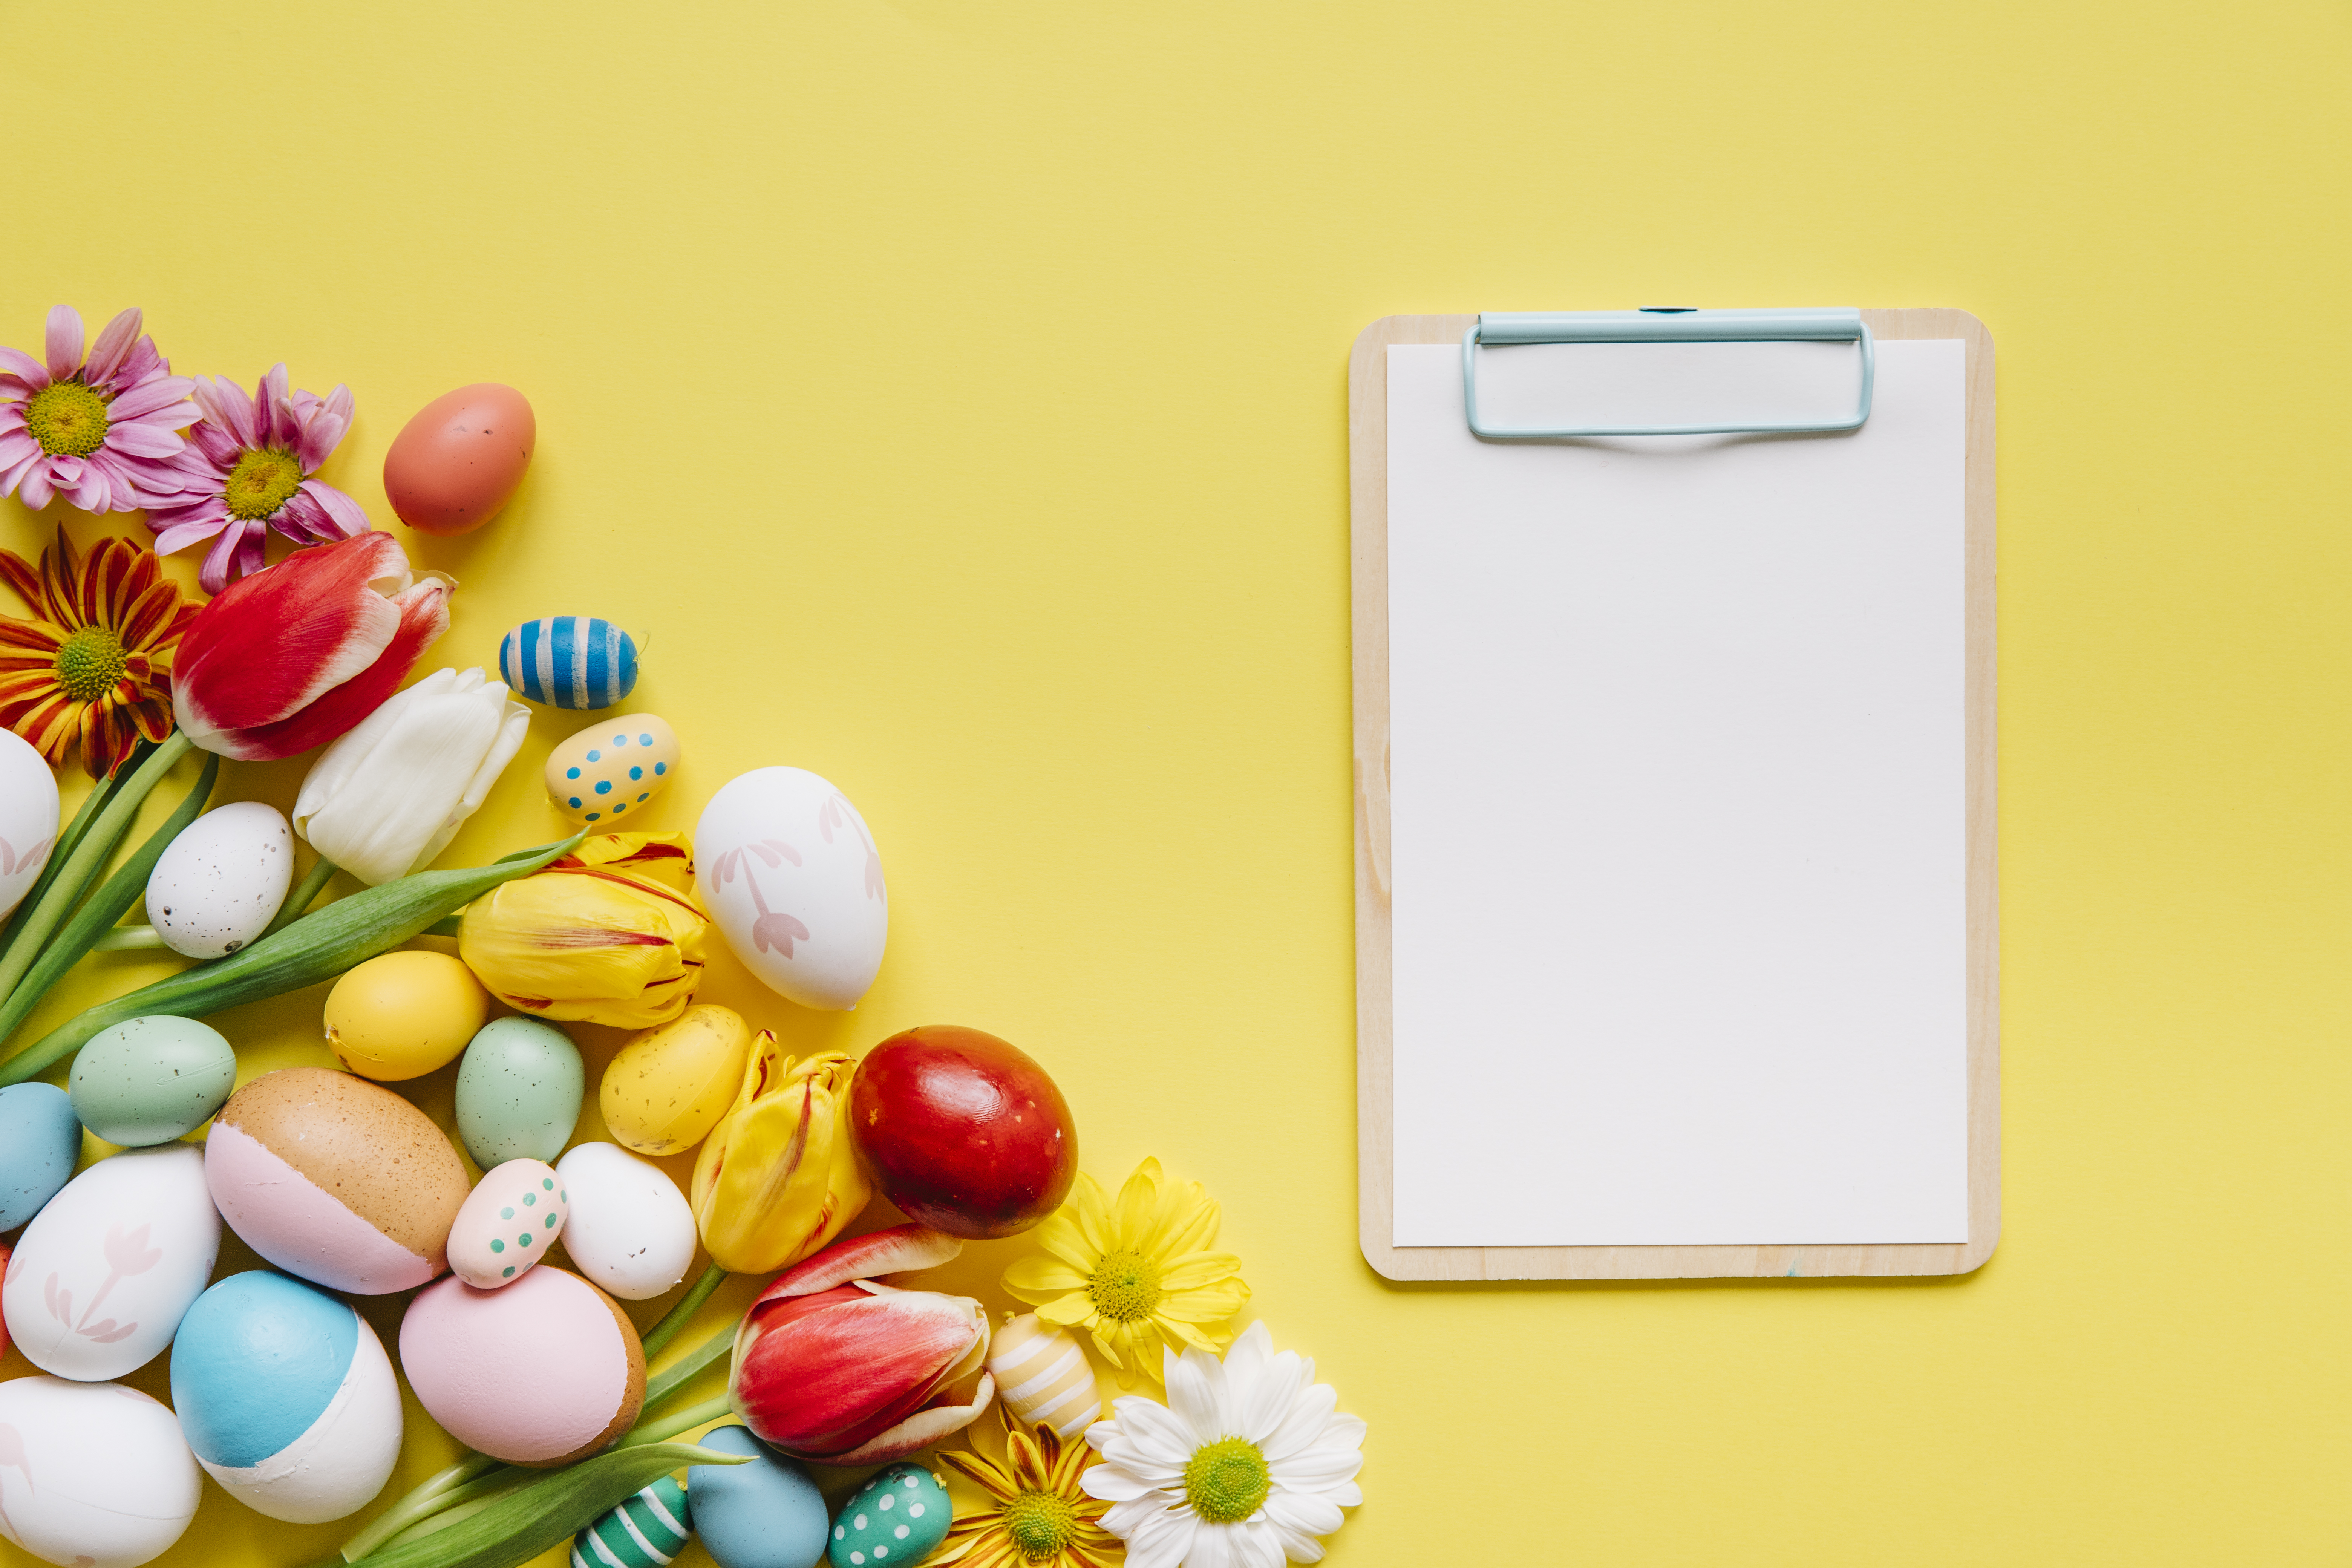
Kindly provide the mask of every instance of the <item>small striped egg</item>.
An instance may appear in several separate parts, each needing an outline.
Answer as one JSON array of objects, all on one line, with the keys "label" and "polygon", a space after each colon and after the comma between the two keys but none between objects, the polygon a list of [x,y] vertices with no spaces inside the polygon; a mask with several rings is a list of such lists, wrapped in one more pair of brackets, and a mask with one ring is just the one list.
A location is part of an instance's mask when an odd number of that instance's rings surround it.
[{"label": "small striped egg", "polygon": [[625,700],[637,679],[637,647],[630,636],[604,619],[569,615],[526,622],[507,633],[500,642],[499,665],[502,677],[512,690],[531,701],[569,710],[601,710]]},{"label": "small striped egg", "polygon": [[652,714],[634,713],[604,720],[554,747],[544,770],[544,782],[551,802],[576,825],[583,826],[638,812],[667,788],[677,771],[681,749],[676,733],[665,721]]},{"label": "small striped egg", "polygon": [[666,1475],[610,1510],[575,1538],[570,1558],[571,1568],[665,1568],[683,1549],[692,1531],[687,1491],[672,1478]]},{"label": "small striped egg", "polygon": [[1034,1313],[1011,1318],[993,1336],[988,1363],[1008,1414],[1024,1426],[1047,1425],[1062,1438],[1069,1440],[1100,1417],[1102,1410],[1092,1370],[1079,1343],[1066,1329],[1045,1323]]}]

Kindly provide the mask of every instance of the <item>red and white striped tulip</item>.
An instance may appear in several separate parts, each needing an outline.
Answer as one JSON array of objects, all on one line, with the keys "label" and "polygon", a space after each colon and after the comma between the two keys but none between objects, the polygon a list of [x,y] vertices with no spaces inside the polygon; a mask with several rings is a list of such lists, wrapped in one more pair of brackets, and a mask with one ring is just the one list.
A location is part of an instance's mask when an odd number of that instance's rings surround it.
[{"label": "red and white striped tulip", "polygon": [[173,670],[173,706],[179,728],[200,748],[238,760],[270,760],[289,756],[341,737],[391,697],[423,652],[446,627],[453,580],[436,572],[412,572],[401,545],[388,533],[369,532],[332,544],[304,550],[233,584],[197,613],[182,635]]},{"label": "red and white striped tulip", "polygon": [[937,1442],[971,1423],[987,1409],[995,1390],[985,1364],[991,1330],[984,1310],[976,1300],[877,1284],[875,1277],[930,1268],[957,1256],[961,1240],[911,1223],[835,1244],[778,1277],[751,1305],[737,1335],[730,1387],[733,1407],[758,1437],[795,1458],[843,1467],[881,1464]]}]

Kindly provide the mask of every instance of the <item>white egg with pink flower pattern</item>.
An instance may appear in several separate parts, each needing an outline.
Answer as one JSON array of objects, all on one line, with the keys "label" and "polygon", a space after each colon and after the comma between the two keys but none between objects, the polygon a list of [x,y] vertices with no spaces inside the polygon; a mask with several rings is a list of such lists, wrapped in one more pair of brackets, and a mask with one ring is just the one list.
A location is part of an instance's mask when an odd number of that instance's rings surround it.
[{"label": "white egg with pink flower pattern", "polygon": [[887,929],[887,899],[878,850],[863,817],[838,789],[819,775],[798,768],[775,766],[752,770],[728,782],[706,805],[695,832],[698,892],[736,956],[772,990],[803,1005],[828,1009],[851,1009],[873,984],[883,956]]}]

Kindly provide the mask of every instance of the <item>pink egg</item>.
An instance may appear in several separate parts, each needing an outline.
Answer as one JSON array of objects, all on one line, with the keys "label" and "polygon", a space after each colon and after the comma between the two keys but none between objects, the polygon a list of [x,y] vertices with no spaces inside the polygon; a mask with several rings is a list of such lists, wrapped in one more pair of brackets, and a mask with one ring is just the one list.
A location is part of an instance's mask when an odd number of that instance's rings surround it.
[{"label": "pink egg", "polygon": [[551,1468],[600,1449],[633,1424],[643,1404],[646,1365],[636,1331],[611,1298],[575,1274],[541,1265],[494,1290],[477,1289],[453,1275],[418,1293],[406,1310],[399,1333],[400,1358],[412,1387],[427,1413],[457,1441],[508,1463]]}]

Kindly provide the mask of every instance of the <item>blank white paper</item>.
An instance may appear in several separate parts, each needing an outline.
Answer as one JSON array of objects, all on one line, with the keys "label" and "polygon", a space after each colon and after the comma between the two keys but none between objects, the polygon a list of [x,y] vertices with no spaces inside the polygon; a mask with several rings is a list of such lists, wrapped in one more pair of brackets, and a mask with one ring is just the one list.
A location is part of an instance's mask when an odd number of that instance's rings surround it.
[{"label": "blank white paper", "polygon": [[[1388,349],[1395,1246],[1891,1244],[1967,1240],[1964,737],[1964,344],[1880,342],[1874,413],[1853,435],[1483,444],[1465,427],[1458,346],[1402,344]],[[1696,344],[1492,350],[1481,362],[1482,413],[1503,424],[1608,414],[1692,423],[1717,411],[1787,417],[1851,407],[1856,367],[1851,344]]]}]

